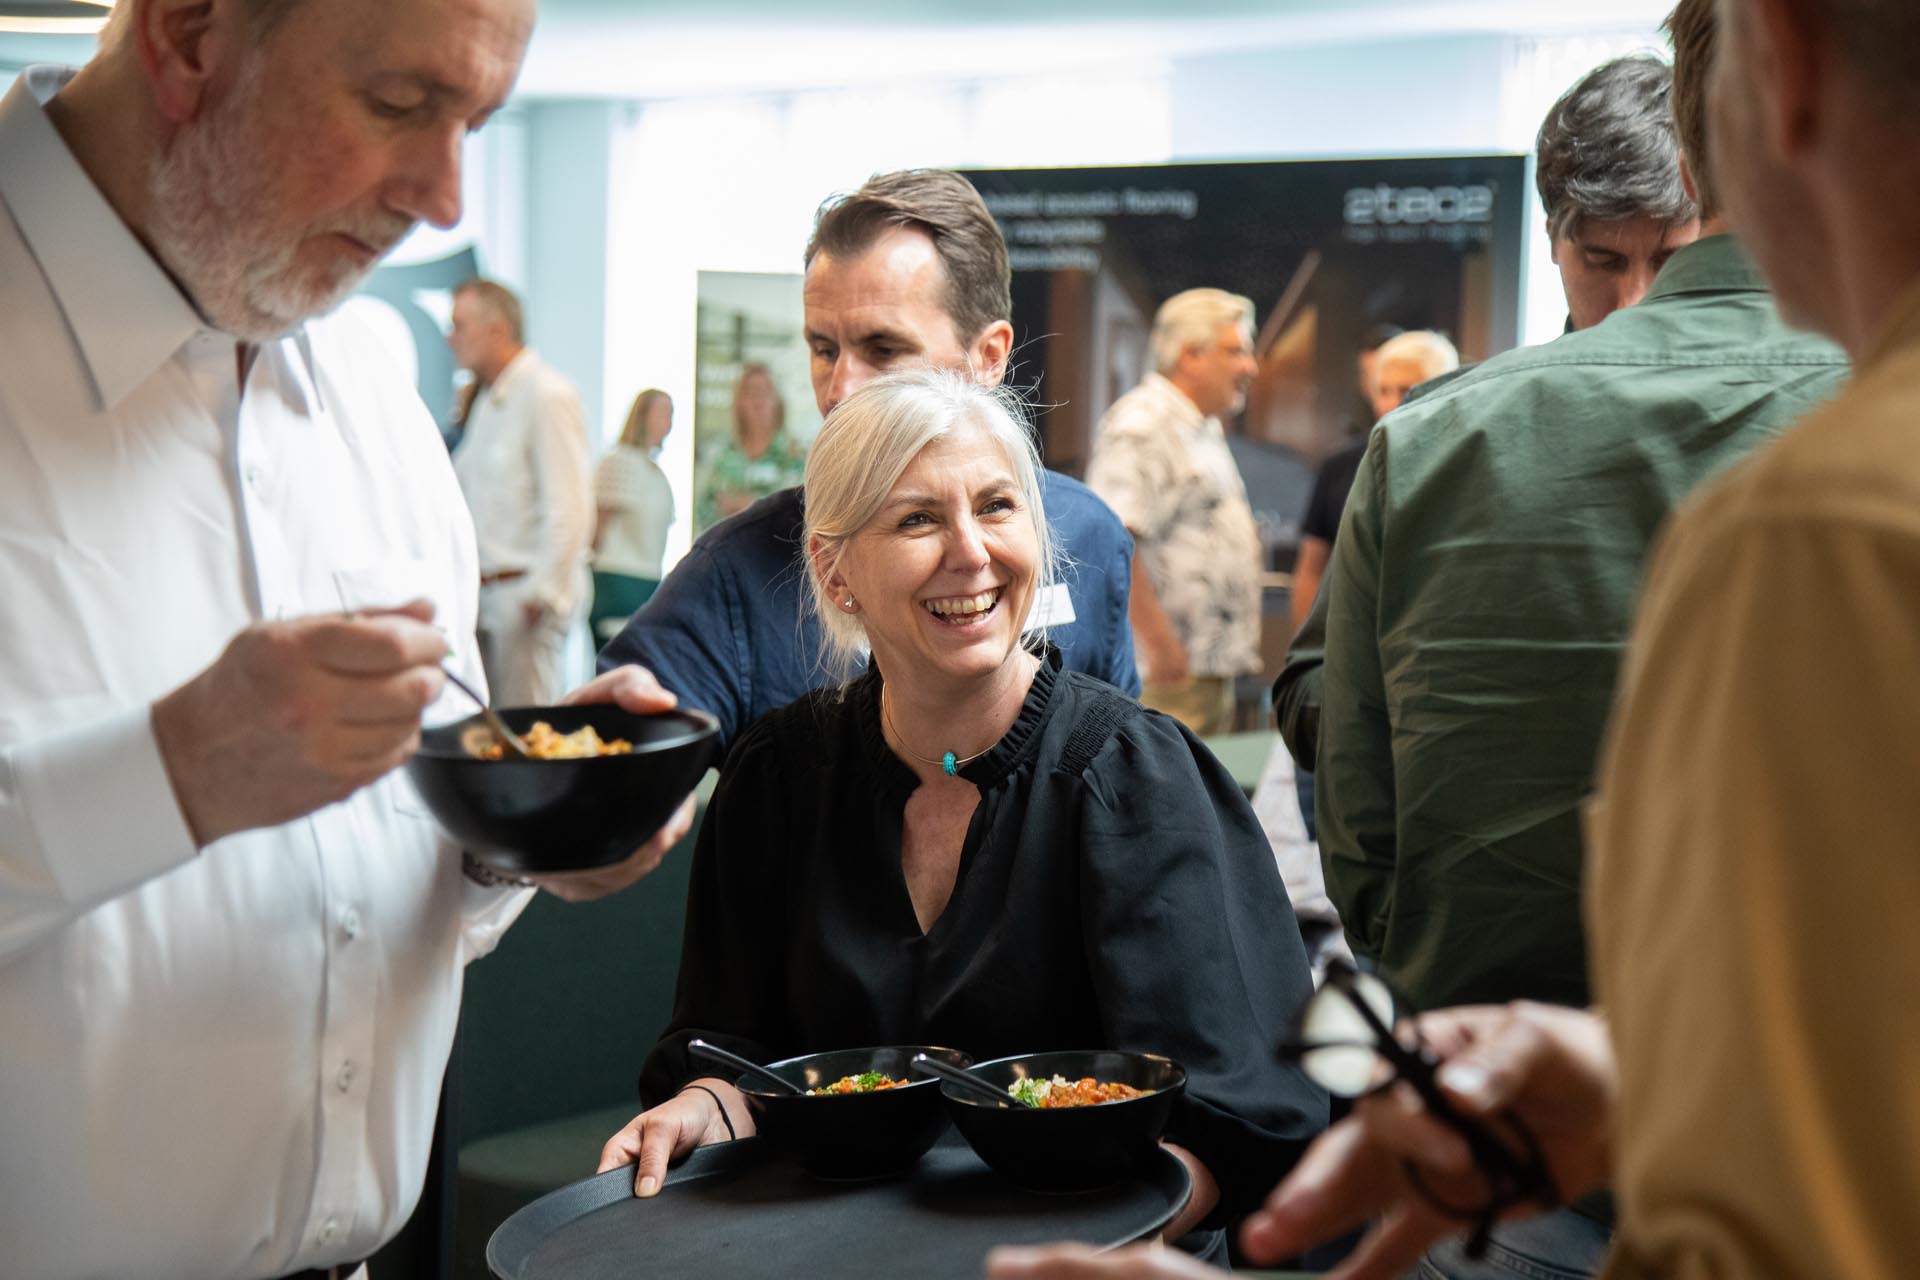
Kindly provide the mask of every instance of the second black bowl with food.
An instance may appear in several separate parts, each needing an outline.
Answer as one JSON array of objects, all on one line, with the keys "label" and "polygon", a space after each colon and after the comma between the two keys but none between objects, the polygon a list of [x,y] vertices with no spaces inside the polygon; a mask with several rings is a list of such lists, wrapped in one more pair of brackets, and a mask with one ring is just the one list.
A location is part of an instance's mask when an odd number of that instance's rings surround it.
[{"label": "second black bowl with food", "polygon": [[767,1064],[767,1069],[802,1089],[817,1089],[873,1071],[907,1085],[870,1092],[820,1096],[776,1094],[744,1075],[735,1082],[755,1112],[758,1130],[770,1140],[793,1149],[809,1172],[828,1178],[863,1178],[895,1173],[912,1165],[936,1142],[949,1123],[935,1081],[911,1072],[910,1061],[919,1052],[965,1067],[972,1059],[958,1050],[934,1046],[886,1046],[822,1052]]},{"label": "second black bowl with food", "polygon": [[548,873],[590,869],[621,861],[659,830],[703,776],[717,748],[718,722],[706,712],[678,709],[643,716],[611,704],[503,709],[497,713],[522,738],[541,720],[563,735],[591,725],[602,740],[624,739],[632,744],[632,753],[572,759],[477,759],[468,749],[476,736],[491,739],[479,716],[423,731],[421,747],[406,767],[414,785],[443,830],[483,862],[510,873]]},{"label": "second black bowl with food", "polygon": [[941,1084],[943,1100],[956,1127],[986,1164],[1015,1184],[1033,1191],[1064,1192],[1088,1190],[1118,1182],[1150,1158],[1186,1085],[1186,1072],[1176,1061],[1160,1055],[1112,1050],[1042,1052],[999,1059],[972,1066],[973,1073],[1004,1089],[1020,1080],[1051,1080],[1055,1075],[1074,1082],[1089,1077],[1100,1083],[1119,1083],[1150,1091],[1136,1098],[1087,1106],[1038,1110],[1021,1104],[999,1108],[951,1085]]}]

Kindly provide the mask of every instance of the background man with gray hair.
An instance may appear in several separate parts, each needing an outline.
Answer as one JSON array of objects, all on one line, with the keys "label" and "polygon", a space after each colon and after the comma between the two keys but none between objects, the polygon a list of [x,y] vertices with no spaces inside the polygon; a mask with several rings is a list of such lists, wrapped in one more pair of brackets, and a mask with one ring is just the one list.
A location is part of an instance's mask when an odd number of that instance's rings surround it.
[{"label": "background man with gray hair", "polygon": [[1232,725],[1235,676],[1258,669],[1261,616],[1260,549],[1257,527],[1219,420],[1243,408],[1247,388],[1258,369],[1252,346],[1253,305],[1247,298],[1202,287],[1170,297],[1158,310],[1149,340],[1155,371],[1108,409],[1096,434],[1086,482],[1115,512],[1136,540],[1129,613],[1141,668],[1142,704],[1172,714],[1200,735],[1224,731]]}]

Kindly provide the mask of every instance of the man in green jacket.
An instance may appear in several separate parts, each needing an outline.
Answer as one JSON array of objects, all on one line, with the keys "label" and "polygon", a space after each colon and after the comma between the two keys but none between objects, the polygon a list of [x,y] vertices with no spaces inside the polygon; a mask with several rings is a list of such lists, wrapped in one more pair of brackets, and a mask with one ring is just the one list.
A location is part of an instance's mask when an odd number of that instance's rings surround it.
[{"label": "man in green jacket", "polygon": [[1645,300],[1590,329],[1494,359],[1382,420],[1358,470],[1328,578],[1325,679],[1317,758],[1319,835],[1329,890],[1353,944],[1420,1008],[1522,997],[1583,1006],[1589,999],[1579,903],[1582,862],[1579,805],[1589,789],[1643,563],[1655,531],[1680,497],[1835,392],[1848,367],[1837,347],[1784,327],[1760,278],[1732,237],[1710,220],[1707,237],[1676,252]]}]

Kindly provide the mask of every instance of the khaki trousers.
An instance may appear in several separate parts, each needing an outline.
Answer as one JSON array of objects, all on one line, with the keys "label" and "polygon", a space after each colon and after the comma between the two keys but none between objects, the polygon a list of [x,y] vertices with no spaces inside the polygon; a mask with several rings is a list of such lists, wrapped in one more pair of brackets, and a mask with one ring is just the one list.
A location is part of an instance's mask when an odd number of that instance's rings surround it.
[{"label": "khaki trousers", "polygon": [[1166,713],[1178,720],[1198,735],[1204,736],[1228,732],[1232,729],[1235,708],[1233,678],[1224,676],[1190,676],[1181,681],[1170,683],[1144,683],[1140,700],[1143,706]]}]

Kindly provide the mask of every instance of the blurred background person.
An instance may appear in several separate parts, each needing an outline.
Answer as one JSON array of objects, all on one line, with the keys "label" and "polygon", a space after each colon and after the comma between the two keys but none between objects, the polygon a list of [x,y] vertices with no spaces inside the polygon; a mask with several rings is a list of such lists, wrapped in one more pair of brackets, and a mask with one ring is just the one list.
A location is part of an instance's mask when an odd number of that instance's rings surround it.
[{"label": "blurred background person", "polygon": [[1170,713],[1198,734],[1221,733],[1233,726],[1235,677],[1259,669],[1261,551],[1257,527],[1222,427],[1222,419],[1241,410],[1258,365],[1253,350],[1253,303],[1244,297],[1209,287],[1174,294],[1157,311],[1149,341],[1155,370],[1109,408],[1098,427],[1086,483],[1115,511],[1135,541],[1129,616],[1141,669],[1142,704]]},{"label": "blurred background person", "polygon": [[743,367],[735,387],[732,408],[733,435],[713,458],[696,510],[698,527],[703,530],[745,509],[763,497],[801,483],[806,465],[806,447],[785,431],[785,407],[767,365],[752,362]]},{"label": "blurred background person", "polygon": [[1356,358],[1356,388],[1359,394],[1355,412],[1362,416],[1352,429],[1352,434],[1363,437],[1380,416],[1374,411],[1373,404],[1378,349],[1387,341],[1405,331],[1401,325],[1385,322],[1372,325],[1363,337],[1361,349]]},{"label": "blurred background person", "polygon": [[581,400],[573,385],[525,344],[521,306],[515,294],[497,282],[474,278],[455,288],[449,343],[458,363],[473,374],[477,386],[454,466],[475,524],[480,566],[479,640],[493,700],[504,705],[545,705],[557,702],[569,685],[564,668],[567,637],[586,613],[590,590],[588,557],[595,519],[587,437]]},{"label": "blurred background person", "polygon": [[673,402],[665,391],[653,387],[639,393],[631,407],[619,439],[598,464],[593,480],[597,519],[593,544],[593,599],[589,623],[596,648],[617,634],[628,618],[649,599],[660,583],[667,533],[675,514],[670,482],[657,462],[658,452],[672,429]]},{"label": "blurred background person", "polygon": [[[1301,536],[1289,604],[1295,629],[1303,624],[1315,598],[1333,546],[1352,481],[1366,447],[1365,436],[1328,456],[1320,468],[1301,527]],[[1394,333],[1362,358],[1361,377],[1373,423],[1398,407],[1414,387],[1459,368],[1459,355],[1451,342],[1438,333],[1426,330]]]},{"label": "blurred background person", "polygon": [[[1300,555],[1294,564],[1294,586],[1288,600],[1296,630],[1308,620],[1340,530],[1340,519],[1368,442],[1361,438],[1324,461],[1308,502],[1308,513],[1300,526]],[[1443,337],[1425,328],[1387,338],[1360,372],[1367,383],[1367,404],[1376,422],[1398,409],[1412,389],[1459,368],[1459,352]],[[1325,929],[1329,918],[1338,922],[1319,864],[1319,848],[1313,848],[1310,858],[1298,858],[1298,867],[1281,866],[1297,910],[1308,911],[1312,929]],[[1313,820],[1313,761],[1294,759],[1294,792],[1309,841],[1319,841],[1319,829]]]}]

